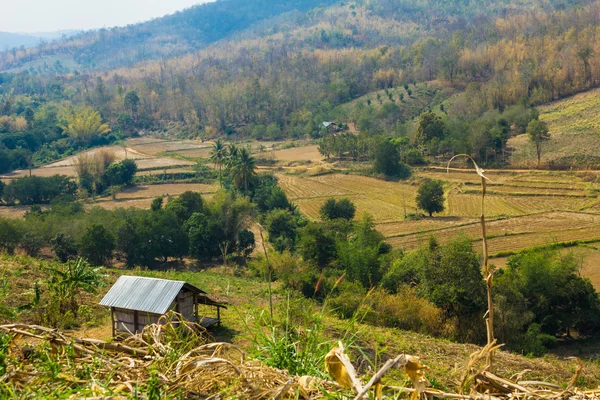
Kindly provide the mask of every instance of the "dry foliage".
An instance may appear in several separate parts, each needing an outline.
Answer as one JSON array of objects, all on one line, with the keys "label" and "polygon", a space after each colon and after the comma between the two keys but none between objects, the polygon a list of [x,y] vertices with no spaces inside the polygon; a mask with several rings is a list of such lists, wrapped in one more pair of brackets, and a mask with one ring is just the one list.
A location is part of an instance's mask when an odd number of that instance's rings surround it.
[{"label": "dry foliage", "polygon": [[[581,391],[574,386],[583,366],[580,361],[576,373],[566,388],[547,382],[522,380],[525,371],[510,379],[505,379],[477,367],[488,355],[499,347],[494,343],[471,355],[462,381],[460,393],[447,393],[427,387],[426,368],[418,357],[402,354],[387,361],[364,385],[340,342],[325,357],[325,368],[336,381],[330,381],[308,376],[298,377],[246,358],[245,353],[234,345],[227,343],[205,343],[206,336],[198,333],[202,328],[195,324],[166,318],[156,324],[147,326],[142,333],[131,336],[120,343],[71,337],[56,330],[34,325],[13,324],[0,327],[11,338],[5,376],[0,377],[0,383],[12,389],[14,395],[36,386],[38,393],[68,391],[74,393],[73,398],[105,398],[116,395],[124,398],[152,391],[162,397],[272,399],[294,398],[311,399],[324,398],[327,392],[331,397],[362,399],[373,389],[376,398],[383,398],[384,394],[397,396],[401,392],[411,393],[411,400],[430,398],[493,400],[518,398],[529,399],[598,399],[600,391]],[[32,346],[45,348],[57,362],[70,363],[71,368],[59,367],[52,378],[40,372],[39,360],[32,356]],[[392,368],[402,368],[412,382],[412,387],[388,386],[382,381]],[[93,373],[87,379],[79,376],[78,371],[94,365]]]}]

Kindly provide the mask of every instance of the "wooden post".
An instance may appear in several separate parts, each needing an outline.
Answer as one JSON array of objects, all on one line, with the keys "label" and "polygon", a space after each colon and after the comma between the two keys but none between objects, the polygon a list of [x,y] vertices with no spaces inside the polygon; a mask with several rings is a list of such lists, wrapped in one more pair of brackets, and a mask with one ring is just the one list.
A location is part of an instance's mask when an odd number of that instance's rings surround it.
[{"label": "wooden post", "polygon": [[138,323],[138,311],[136,310],[134,310],[134,333],[138,333],[139,324]]},{"label": "wooden post", "polygon": [[114,338],[116,335],[116,331],[115,322],[116,324],[115,317],[115,312],[114,307],[111,307],[111,317],[112,325],[111,323],[112,329],[112,337]]},{"label": "wooden post", "polygon": [[198,298],[197,294],[194,294],[194,298],[195,316],[195,322],[198,323],[199,323],[199,312],[198,307],[199,309],[198,302]]},{"label": "wooden post", "polygon": [[219,326],[221,325],[220,308],[221,307],[217,306],[217,321],[218,319],[217,325]]}]

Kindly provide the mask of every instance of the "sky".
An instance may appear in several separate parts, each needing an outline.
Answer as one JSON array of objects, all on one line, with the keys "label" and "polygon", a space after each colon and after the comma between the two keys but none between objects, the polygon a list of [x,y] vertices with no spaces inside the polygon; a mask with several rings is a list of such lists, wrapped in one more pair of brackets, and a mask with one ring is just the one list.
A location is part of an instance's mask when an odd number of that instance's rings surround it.
[{"label": "sky", "polygon": [[18,33],[50,32],[61,30],[80,30],[119,26],[140,22],[165,15],[197,4],[204,3],[211,0],[0,0],[0,31]]}]

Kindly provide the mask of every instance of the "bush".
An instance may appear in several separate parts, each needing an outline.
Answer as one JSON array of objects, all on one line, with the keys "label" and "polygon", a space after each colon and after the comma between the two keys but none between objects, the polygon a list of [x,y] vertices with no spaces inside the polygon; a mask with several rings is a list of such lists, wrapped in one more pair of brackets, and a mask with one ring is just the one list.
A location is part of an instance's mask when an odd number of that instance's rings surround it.
[{"label": "bush", "polygon": [[355,318],[376,326],[395,328],[433,335],[441,335],[447,330],[443,311],[428,300],[418,297],[415,291],[407,286],[402,287],[397,294],[389,294],[382,290],[376,290],[368,293],[359,285],[349,282],[345,282],[339,286],[339,295],[329,300],[329,304],[335,313],[344,318]]},{"label": "bush", "polygon": [[79,248],[81,255],[89,261],[92,265],[99,266],[104,265],[112,259],[112,254],[115,248],[115,237],[101,225],[95,224],[90,227],[82,237],[79,242]]},{"label": "bush", "polygon": [[255,237],[254,233],[248,230],[244,229],[238,233],[237,244],[237,251],[242,257],[246,258],[251,255],[255,248]]},{"label": "bush", "polygon": [[276,209],[267,214],[266,221],[268,236],[268,241],[275,245],[276,250],[281,252],[285,250],[289,250],[294,249],[297,233],[297,225],[293,214],[286,210]]},{"label": "bush", "polygon": [[58,233],[54,238],[50,240],[51,249],[53,250],[56,256],[60,261],[64,263],[71,259],[74,259],[77,255],[77,248],[73,239],[69,236],[65,235],[62,233]]},{"label": "bush", "polygon": [[419,166],[426,165],[427,163],[419,150],[414,148],[411,148],[406,151],[404,155],[404,159],[407,164],[411,166]]},{"label": "bush", "polygon": [[325,220],[331,220],[340,218],[348,220],[352,220],[354,217],[356,212],[356,208],[353,202],[349,199],[345,198],[338,201],[334,198],[330,198],[321,206],[320,211],[321,218]]},{"label": "bush", "polygon": [[43,248],[44,242],[43,238],[33,233],[26,233],[23,237],[21,241],[21,246],[26,253],[26,254],[30,256],[35,257],[39,254],[40,250]]},{"label": "bush", "polygon": [[76,183],[66,176],[55,175],[51,177],[41,177],[35,176],[18,178],[10,182],[4,189],[3,197],[7,203],[12,203],[16,201],[23,205],[46,203],[60,197],[74,199],[77,189]]},{"label": "bush", "polygon": [[22,233],[19,224],[15,221],[0,219],[0,249],[5,251],[9,253],[9,254],[13,254],[15,249],[18,245],[22,237]]},{"label": "bush", "polygon": [[388,139],[384,139],[377,144],[373,156],[373,170],[375,173],[382,174],[388,177],[392,177],[400,179],[406,179],[410,177],[411,173],[410,168],[405,164],[400,161],[400,153],[397,145]]}]

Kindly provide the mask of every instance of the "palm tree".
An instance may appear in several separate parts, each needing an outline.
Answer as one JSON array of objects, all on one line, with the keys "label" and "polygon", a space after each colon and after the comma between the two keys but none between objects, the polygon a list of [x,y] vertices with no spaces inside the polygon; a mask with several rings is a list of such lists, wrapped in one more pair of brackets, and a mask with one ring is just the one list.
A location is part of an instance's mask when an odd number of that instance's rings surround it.
[{"label": "palm tree", "polygon": [[248,193],[248,183],[252,178],[255,175],[256,161],[247,148],[242,148],[237,151],[237,156],[231,167],[232,175],[234,178],[235,182],[238,187],[243,183],[245,191],[245,195],[249,194]]},{"label": "palm tree", "polygon": [[221,140],[217,139],[214,144],[212,150],[210,159],[213,163],[219,167],[219,182],[222,187],[222,166],[225,161],[227,156],[225,147]]},{"label": "palm tree", "polygon": [[227,164],[228,168],[232,168],[233,166],[237,161],[238,156],[240,149],[237,145],[231,143],[228,145],[227,158]]}]

